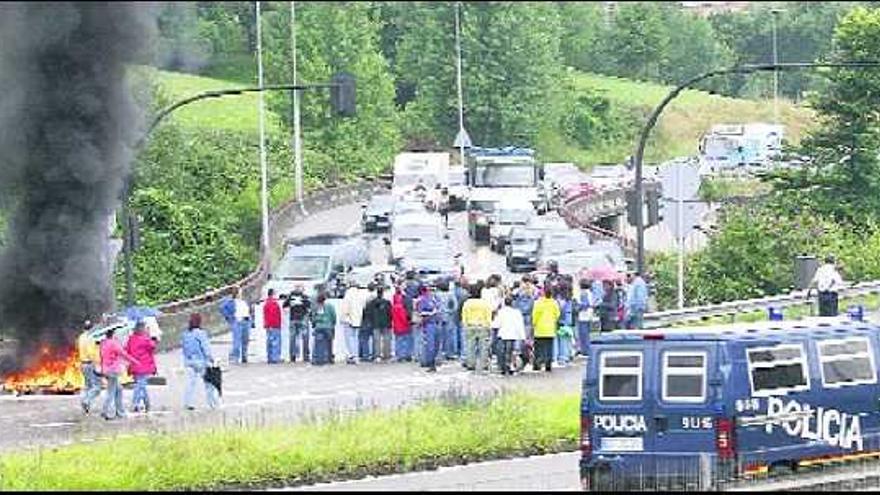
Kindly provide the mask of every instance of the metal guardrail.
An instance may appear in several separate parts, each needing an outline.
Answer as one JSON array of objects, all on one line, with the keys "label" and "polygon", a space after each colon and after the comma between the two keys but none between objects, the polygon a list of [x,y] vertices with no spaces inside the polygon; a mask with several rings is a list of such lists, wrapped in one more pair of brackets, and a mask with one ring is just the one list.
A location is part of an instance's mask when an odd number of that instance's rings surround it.
[{"label": "metal guardrail", "polygon": [[[799,290],[786,294],[753,299],[725,302],[717,304],[698,306],[645,314],[645,325],[654,328],[677,323],[699,320],[712,317],[734,315],[749,312],[765,310],[770,307],[783,308],[802,305],[812,304],[813,300],[806,297],[807,291]],[[880,281],[871,281],[855,284],[838,292],[840,298],[862,296],[871,294],[880,293]]]}]

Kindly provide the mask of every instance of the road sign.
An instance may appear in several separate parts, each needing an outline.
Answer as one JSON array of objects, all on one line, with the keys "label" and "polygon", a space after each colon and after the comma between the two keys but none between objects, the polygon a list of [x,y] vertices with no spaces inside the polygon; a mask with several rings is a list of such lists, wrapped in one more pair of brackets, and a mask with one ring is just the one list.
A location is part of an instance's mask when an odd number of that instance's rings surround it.
[{"label": "road sign", "polygon": [[695,198],[699,190],[700,182],[699,168],[694,164],[682,162],[675,162],[661,168],[660,175],[660,181],[662,185],[662,191],[665,198],[678,200],[679,199],[686,200]]},{"label": "road sign", "polygon": [[454,143],[454,148],[460,148],[462,147],[467,148],[471,148],[472,146],[471,138],[469,136],[467,132],[464,128],[461,128],[456,137]]},{"label": "road sign", "polygon": [[[663,198],[665,212],[664,210],[663,222],[672,232],[676,239],[682,239],[699,224],[703,216],[709,209],[707,204],[702,202],[688,202],[680,203],[677,201]],[[678,220],[679,215],[678,209],[681,204],[682,209],[681,214],[681,227]]]}]

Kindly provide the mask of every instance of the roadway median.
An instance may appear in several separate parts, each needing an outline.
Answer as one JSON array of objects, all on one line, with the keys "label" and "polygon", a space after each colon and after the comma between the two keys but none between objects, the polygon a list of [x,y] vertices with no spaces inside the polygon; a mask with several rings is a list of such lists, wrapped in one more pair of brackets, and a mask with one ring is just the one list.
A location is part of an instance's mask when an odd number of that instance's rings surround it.
[{"label": "roadway median", "polygon": [[172,490],[262,488],[291,486],[421,470],[479,461],[575,450],[577,445],[580,394],[575,393],[550,395],[517,392],[489,398],[452,397],[394,411],[371,411],[349,415],[338,414],[304,424],[260,428],[226,427],[187,433],[149,433],[86,444],[79,444],[35,451],[6,454],[0,458],[0,491],[23,490]]}]

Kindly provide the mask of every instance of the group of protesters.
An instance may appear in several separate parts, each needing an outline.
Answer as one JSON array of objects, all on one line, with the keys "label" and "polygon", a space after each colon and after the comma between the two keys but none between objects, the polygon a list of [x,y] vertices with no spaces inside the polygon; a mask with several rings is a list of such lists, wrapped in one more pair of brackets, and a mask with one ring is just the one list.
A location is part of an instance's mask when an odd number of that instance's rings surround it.
[{"label": "group of protesters", "polygon": [[[345,363],[350,364],[369,362],[417,362],[430,373],[441,363],[458,360],[467,369],[481,372],[489,370],[493,356],[500,374],[513,374],[531,363],[533,370],[551,370],[554,363],[561,368],[570,364],[576,355],[587,355],[590,331],[608,331],[620,328],[641,328],[648,301],[648,285],[638,274],[604,280],[576,279],[570,275],[561,275],[551,263],[549,273],[541,280],[536,276],[526,275],[510,284],[504,284],[499,274],[471,282],[464,277],[425,281],[411,271],[388,287],[379,279],[369,283],[350,283],[338,305],[330,304],[326,293],[320,291],[312,298],[298,285],[290,294],[278,295],[271,289],[261,305],[263,327],[266,332],[267,363],[282,363],[282,320],[286,308],[289,321],[289,362],[300,360],[316,365],[335,364],[333,347],[337,326],[344,332]],[[246,363],[248,334],[253,326],[252,309],[240,293],[220,308],[233,333],[230,363]]]}]

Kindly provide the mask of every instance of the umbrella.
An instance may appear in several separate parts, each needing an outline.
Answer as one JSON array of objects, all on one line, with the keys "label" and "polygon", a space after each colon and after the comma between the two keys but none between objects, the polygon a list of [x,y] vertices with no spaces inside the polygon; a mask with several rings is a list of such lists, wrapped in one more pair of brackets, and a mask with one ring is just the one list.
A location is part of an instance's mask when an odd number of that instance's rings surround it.
[{"label": "umbrella", "polygon": [[609,265],[604,264],[591,268],[587,273],[588,278],[595,280],[606,281],[615,281],[623,279],[623,274],[622,274]]},{"label": "umbrella", "polygon": [[161,312],[153,308],[144,306],[132,306],[127,308],[126,308],[124,313],[127,318],[132,321],[136,322],[142,320],[147,317],[155,317],[161,314]]}]

